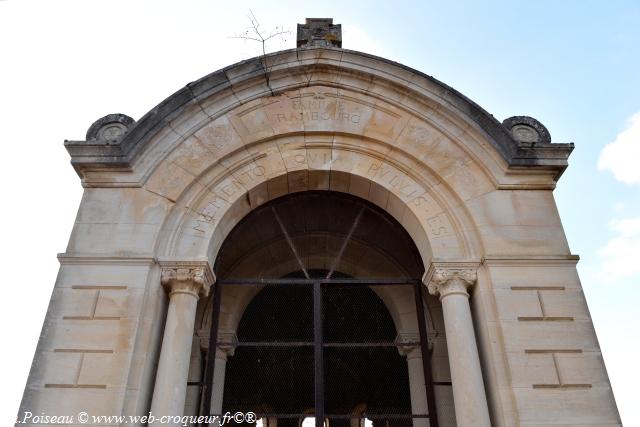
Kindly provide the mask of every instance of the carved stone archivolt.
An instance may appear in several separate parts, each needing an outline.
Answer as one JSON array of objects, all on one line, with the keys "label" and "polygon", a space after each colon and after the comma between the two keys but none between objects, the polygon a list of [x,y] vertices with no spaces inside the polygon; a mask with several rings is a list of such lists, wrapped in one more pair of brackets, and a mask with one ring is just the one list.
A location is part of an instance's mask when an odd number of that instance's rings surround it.
[{"label": "carved stone archivolt", "polygon": [[434,263],[425,274],[423,281],[431,295],[438,296],[442,299],[446,296],[455,294],[469,296],[469,291],[477,281],[477,264],[473,263]]},{"label": "carved stone archivolt", "polygon": [[161,276],[161,282],[169,294],[183,293],[192,294],[197,298],[201,296],[207,296],[211,286],[215,281],[215,277],[209,265],[208,261],[158,261],[162,269]]}]

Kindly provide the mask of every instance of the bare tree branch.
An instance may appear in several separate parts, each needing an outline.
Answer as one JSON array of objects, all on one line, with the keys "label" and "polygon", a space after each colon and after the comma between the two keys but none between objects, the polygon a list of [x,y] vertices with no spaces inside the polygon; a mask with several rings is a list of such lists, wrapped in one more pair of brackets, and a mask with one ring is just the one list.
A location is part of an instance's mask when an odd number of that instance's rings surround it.
[{"label": "bare tree branch", "polygon": [[266,62],[267,46],[266,47],[267,42],[278,37],[279,37],[284,41],[286,41],[285,35],[291,35],[291,32],[281,27],[276,26],[274,30],[267,33],[262,29],[260,23],[251,10],[249,10],[249,14],[247,17],[249,21],[249,25],[245,31],[230,37],[229,38],[256,42],[261,44],[262,54],[261,61],[268,87],[274,95],[269,82],[271,67],[267,66]]},{"label": "bare tree branch", "polygon": [[276,26],[274,31],[267,33],[263,30],[260,23],[251,10],[249,10],[249,14],[247,17],[249,21],[249,25],[244,32],[230,37],[229,38],[255,41],[261,44],[262,54],[266,55],[267,50],[265,44],[269,41],[279,36],[283,41],[287,41],[284,36],[292,33],[288,30],[286,30],[282,27]]}]

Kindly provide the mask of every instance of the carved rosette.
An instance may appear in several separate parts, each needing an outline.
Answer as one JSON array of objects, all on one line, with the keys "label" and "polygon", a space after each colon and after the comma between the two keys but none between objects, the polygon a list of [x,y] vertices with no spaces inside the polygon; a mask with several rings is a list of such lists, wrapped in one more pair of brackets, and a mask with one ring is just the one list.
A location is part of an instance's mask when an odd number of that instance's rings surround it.
[{"label": "carved rosette", "polygon": [[103,117],[94,122],[88,130],[86,136],[86,142],[88,143],[110,145],[119,144],[128,131],[136,122],[130,117],[126,115],[118,113],[119,114],[110,114]]},{"label": "carved rosette", "polygon": [[176,294],[182,293],[192,295],[197,298],[208,295],[210,287],[214,283],[215,279],[214,275],[206,261],[189,262],[187,261],[161,261],[160,264],[162,269],[161,274],[161,283],[169,293],[170,296]]},{"label": "carved rosette", "polygon": [[469,298],[469,290],[477,282],[477,265],[461,264],[441,265],[433,265],[425,275],[424,283],[427,287],[431,295],[439,296],[440,300],[449,295],[462,295]]}]

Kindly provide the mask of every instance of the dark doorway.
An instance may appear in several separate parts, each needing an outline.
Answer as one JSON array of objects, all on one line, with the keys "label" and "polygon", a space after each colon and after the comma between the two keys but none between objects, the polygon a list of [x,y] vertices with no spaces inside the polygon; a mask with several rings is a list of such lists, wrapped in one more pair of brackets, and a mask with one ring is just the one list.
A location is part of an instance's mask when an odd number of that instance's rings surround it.
[{"label": "dark doorway", "polygon": [[[277,199],[255,210],[240,222],[227,238],[216,263],[217,283],[215,287],[211,339],[219,348],[233,344],[236,352],[227,361],[221,412],[251,411],[256,413],[264,427],[299,427],[311,420],[318,427],[386,427],[415,425],[415,421],[428,419],[431,426],[437,425],[433,395],[421,290],[419,278],[424,270],[415,245],[405,230],[384,211],[361,199],[331,192],[311,192]],[[429,403],[428,413],[412,413],[409,375],[406,362],[398,350],[396,323],[380,295],[402,294],[411,296],[414,303],[416,337],[411,345],[422,348],[427,399]],[[238,292],[238,287],[251,288],[254,293],[236,326],[237,342],[229,343],[218,338],[221,312],[220,301],[227,292]],[[208,413],[215,360],[210,351],[205,372],[204,413]]]}]

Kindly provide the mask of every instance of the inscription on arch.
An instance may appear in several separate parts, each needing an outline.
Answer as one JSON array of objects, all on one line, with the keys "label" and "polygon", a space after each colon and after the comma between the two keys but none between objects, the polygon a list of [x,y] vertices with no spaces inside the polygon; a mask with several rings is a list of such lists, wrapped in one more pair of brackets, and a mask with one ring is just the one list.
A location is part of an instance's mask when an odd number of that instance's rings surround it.
[{"label": "inscription on arch", "polygon": [[[423,225],[427,234],[437,237],[441,237],[453,234],[453,229],[446,216],[428,191],[423,188],[409,177],[406,173],[374,160],[370,160],[369,173],[369,178],[376,182],[385,184],[387,190],[405,200],[408,209],[412,210]],[[263,178],[270,175],[264,166],[254,165],[243,172],[226,178],[210,189],[210,196],[200,204],[201,208],[193,210],[196,215],[191,229],[204,234],[210,226],[220,220],[223,214],[230,208],[234,201],[241,197],[247,192],[248,182],[258,178]],[[304,164],[308,161],[306,154],[300,154],[297,160]],[[244,182],[243,178],[249,180]]]},{"label": "inscription on arch", "polygon": [[318,131],[332,131],[356,133],[372,132],[386,139],[395,138],[409,118],[390,105],[381,104],[347,92],[338,92],[334,89],[326,87],[316,87],[288,92],[276,97],[263,98],[250,103],[242,110],[236,111],[232,120],[236,123],[242,136],[251,141],[283,132]]},{"label": "inscription on arch", "polygon": [[[356,124],[360,123],[362,117],[361,112],[348,103],[335,96],[327,96],[319,92],[313,93],[301,94],[300,96],[292,98],[282,106],[282,111],[276,113],[271,118],[272,121],[290,123],[316,121],[337,121]],[[290,104],[288,109],[286,103]]]}]

